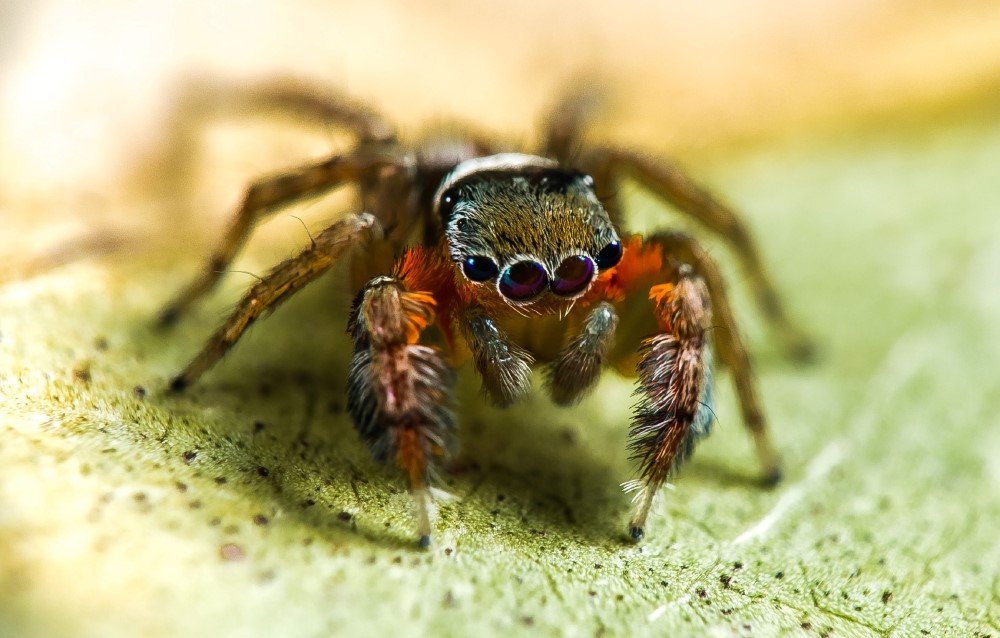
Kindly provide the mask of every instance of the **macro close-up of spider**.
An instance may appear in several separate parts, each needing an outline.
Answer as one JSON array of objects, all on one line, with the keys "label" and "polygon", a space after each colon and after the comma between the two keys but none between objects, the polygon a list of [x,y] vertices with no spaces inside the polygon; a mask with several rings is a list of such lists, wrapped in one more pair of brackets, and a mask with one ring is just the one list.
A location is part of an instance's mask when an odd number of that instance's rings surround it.
[{"label": "macro close-up of spider", "polygon": [[794,1],[596,2],[574,0],[278,2],[12,0],[0,12],[0,507],[0,637],[493,636],[1000,637],[1000,376],[1000,214],[996,175],[1000,157],[1000,3]]},{"label": "macro close-up of spider", "polygon": [[749,357],[716,263],[692,236],[665,228],[644,236],[630,233],[628,212],[616,193],[626,177],[722,239],[739,256],[760,309],[794,358],[808,358],[811,344],[786,316],[754,243],[739,215],[668,161],[609,146],[587,147],[581,138],[594,98],[590,91],[575,91],[559,102],[548,120],[541,148],[531,153],[472,135],[434,135],[410,145],[399,140],[393,126],[374,111],[338,94],[283,81],[245,89],[258,102],[316,117],[345,129],[355,139],[350,151],[251,183],[226,233],[196,277],[161,312],[159,324],[173,325],[195,301],[213,289],[259,221],[289,205],[348,185],[357,189],[361,205],[315,236],[308,248],[274,267],[248,290],[231,315],[169,387],[182,392],[216,364],[255,321],[326,272],[338,259],[348,259],[352,288],[357,292],[348,323],[354,347],[348,378],[348,406],[355,428],[377,459],[393,464],[405,475],[415,506],[419,544],[427,547],[433,535],[433,478],[457,447],[458,430],[451,395],[455,369],[470,357],[481,379],[485,399],[506,408],[532,390],[532,368],[544,367],[545,387],[556,405],[571,406],[592,389],[605,367],[636,379],[636,404],[630,417],[628,446],[639,476],[624,486],[636,496],[627,534],[634,541],[642,540],[654,496],[712,427],[714,360],[731,370],[744,422],[758,455],[764,486],[774,485],[782,478],[779,456],[771,439]]}]

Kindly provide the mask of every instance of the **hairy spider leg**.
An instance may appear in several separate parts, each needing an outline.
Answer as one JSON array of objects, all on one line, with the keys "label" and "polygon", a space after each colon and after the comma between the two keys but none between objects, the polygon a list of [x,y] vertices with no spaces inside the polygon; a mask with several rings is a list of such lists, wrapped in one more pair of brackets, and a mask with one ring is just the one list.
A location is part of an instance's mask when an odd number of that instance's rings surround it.
[{"label": "hairy spider leg", "polygon": [[634,412],[629,435],[632,458],[639,463],[639,480],[629,484],[638,491],[629,531],[634,541],[643,537],[646,519],[658,488],[691,453],[695,443],[709,433],[712,420],[712,352],[709,331],[723,360],[732,367],[745,424],[751,432],[767,482],[776,482],[780,477],[779,461],[767,435],[764,416],[758,399],[747,352],[742,343],[726,297],[717,267],[691,237],[677,233],[660,235],[644,240],[636,235],[627,240],[624,257],[617,267],[601,275],[585,301],[604,299],[620,302],[652,281],[659,281],[648,292],[660,333],[641,341],[637,366],[639,402]]},{"label": "hairy spider leg", "polygon": [[739,216],[733,209],[719,201],[674,164],[661,160],[655,160],[632,151],[607,148],[602,148],[593,152],[587,159],[587,167],[594,176],[598,194],[602,201],[611,201],[609,212],[620,207],[617,195],[622,177],[631,177],[651,193],[697,221],[724,240],[736,253],[746,271],[758,305],[766,318],[784,342],[790,356],[798,360],[810,360],[814,354],[813,344],[808,336],[791,321],[765,268],[754,240]]},{"label": "hairy spider leg", "polygon": [[384,168],[400,166],[400,158],[382,153],[359,152],[351,155],[335,156],[283,173],[261,179],[250,186],[229,227],[205,264],[201,272],[169,302],[159,314],[159,325],[165,326],[176,322],[182,312],[212,289],[220,279],[250,235],[256,223],[284,207],[304,198],[320,195],[348,182],[355,182]]},{"label": "hairy spider leg", "polygon": [[320,83],[285,77],[279,77],[252,82],[232,80],[216,77],[190,77],[183,80],[177,88],[177,96],[165,123],[164,148],[139,165],[135,181],[145,189],[154,186],[158,197],[186,200],[192,181],[192,172],[199,149],[203,130],[212,122],[238,119],[283,117],[291,121],[341,129],[351,134],[356,142],[392,143],[396,138],[396,130],[387,120],[368,106]]},{"label": "hairy spider leg", "polygon": [[252,323],[264,313],[271,310],[324,273],[356,242],[369,240],[376,230],[376,220],[371,214],[362,213],[352,215],[337,222],[316,236],[313,245],[299,254],[277,265],[246,293],[228,319],[206,343],[201,351],[180,374],[173,378],[170,385],[171,390],[180,391],[196,381],[231,349]]},{"label": "hairy spider leg", "polygon": [[370,447],[376,460],[394,462],[406,477],[416,510],[417,531],[421,547],[430,546],[433,520],[433,505],[430,492],[430,478],[435,465],[449,455],[454,443],[454,420],[449,407],[454,374],[438,349],[419,342],[422,331],[435,320],[435,298],[428,292],[409,289],[400,276],[381,276],[371,280],[359,294],[352,311],[349,330],[354,340],[354,353],[348,376],[348,408],[358,432]]},{"label": "hairy spider leg", "polygon": [[759,396],[749,353],[743,341],[726,292],[723,278],[715,261],[693,237],[681,232],[660,233],[647,239],[647,243],[661,246],[665,254],[693,266],[707,286],[715,318],[712,325],[712,333],[721,361],[730,368],[742,414],[743,422],[751,434],[762,471],[764,484],[771,487],[781,481],[782,475],[780,459],[772,444],[768,433],[767,422]]}]

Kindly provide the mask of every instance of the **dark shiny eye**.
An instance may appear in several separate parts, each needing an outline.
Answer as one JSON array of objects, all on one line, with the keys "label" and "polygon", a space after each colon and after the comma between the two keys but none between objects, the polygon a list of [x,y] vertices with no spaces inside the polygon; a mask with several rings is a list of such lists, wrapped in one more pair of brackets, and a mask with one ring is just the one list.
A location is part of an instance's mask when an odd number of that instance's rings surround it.
[{"label": "dark shiny eye", "polygon": [[586,289],[593,278],[595,271],[594,262],[588,257],[581,254],[564,259],[554,272],[555,278],[551,284],[552,291],[557,295],[569,297],[576,295]]},{"label": "dark shiny eye", "polygon": [[454,209],[459,200],[459,192],[455,189],[448,189],[442,196],[438,206],[438,211],[443,227],[447,228],[449,222],[453,214]]},{"label": "dark shiny eye", "polygon": [[512,265],[505,270],[500,279],[499,288],[502,295],[514,301],[526,301],[540,294],[548,284],[547,274],[542,264],[531,261],[523,261]]},{"label": "dark shiny eye", "polygon": [[613,267],[619,262],[622,256],[623,252],[622,246],[620,241],[615,240],[609,243],[597,253],[596,261],[599,268],[606,269]]},{"label": "dark shiny eye", "polygon": [[462,265],[465,276],[472,281],[477,282],[481,282],[495,278],[499,271],[498,265],[491,258],[484,256],[469,256],[463,261]]}]

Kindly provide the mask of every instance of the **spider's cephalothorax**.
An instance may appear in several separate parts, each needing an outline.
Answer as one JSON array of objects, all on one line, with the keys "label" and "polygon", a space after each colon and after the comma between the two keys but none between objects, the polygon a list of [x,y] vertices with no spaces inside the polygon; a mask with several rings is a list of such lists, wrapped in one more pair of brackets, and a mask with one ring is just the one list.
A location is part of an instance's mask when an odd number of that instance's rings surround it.
[{"label": "spider's cephalothorax", "polygon": [[475,292],[477,301],[492,306],[502,302],[536,314],[546,314],[556,309],[567,309],[588,290],[600,271],[615,266],[621,254],[621,243],[612,223],[596,196],[592,177],[581,172],[560,167],[555,161],[535,156],[510,153],[472,159],[460,163],[442,183],[435,198],[436,212],[444,230],[450,257]]},{"label": "spider's cephalothorax", "polygon": [[[507,406],[530,391],[531,369],[542,364],[549,393],[558,404],[572,404],[594,386],[603,368],[612,367],[636,377],[638,402],[631,416],[629,444],[639,477],[627,484],[637,491],[629,536],[641,539],[655,493],[709,429],[712,421],[712,352],[732,369],[745,423],[751,431],[768,483],[780,478],[779,463],[769,441],[750,366],[715,264],[689,235],[667,232],[647,236],[619,235],[623,207],[617,196],[620,179],[627,176],[721,236],[739,252],[762,309],[798,356],[808,352],[808,343],[787,320],[750,237],[736,216],[672,165],[626,151],[598,147],[570,156],[579,146],[584,100],[573,96],[555,111],[538,155],[502,151],[487,140],[471,136],[430,139],[411,148],[400,144],[391,125],[364,106],[296,84],[283,83],[242,89],[241,99],[338,124],[354,134],[357,144],[349,151],[251,185],[230,229],[198,277],[165,308],[160,322],[170,324],[193,302],[212,288],[258,220],[291,202],[354,183],[365,212],[348,215],[315,237],[310,248],[277,266],[249,290],[235,311],[170,387],[180,391],[214,365],[258,317],[328,270],[336,259],[348,255],[359,290],[349,317],[354,353],[348,377],[348,407],[358,432],[379,459],[394,463],[405,473],[417,508],[420,544],[429,544],[432,526],[430,481],[433,470],[454,449],[456,427],[450,407],[453,370],[463,352],[470,353],[489,400]],[[231,94],[217,93],[198,99],[198,105],[233,101]],[[444,339],[442,344],[427,343],[424,330],[435,323]]]}]

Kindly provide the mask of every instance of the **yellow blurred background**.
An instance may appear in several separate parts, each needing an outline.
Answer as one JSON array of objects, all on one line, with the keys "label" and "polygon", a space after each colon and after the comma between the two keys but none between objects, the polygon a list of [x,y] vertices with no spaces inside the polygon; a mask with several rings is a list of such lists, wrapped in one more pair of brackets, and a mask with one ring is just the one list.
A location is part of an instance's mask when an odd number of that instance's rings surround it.
[{"label": "yellow blurred background", "polygon": [[[609,88],[611,107],[599,134],[658,152],[721,151],[737,142],[838,126],[870,119],[903,117],[1000,90],[1000,4],[994,1],[874,0],[707,0],[699,3],[636,1],[610,3],[557,1],[460,2],[456,0],[336,2],[260,0],[256,2],[9,0],[0,7],[0,183],[0,213],[9,221],[30,215],[29,233],[41,206],[47,219],[96,218],[113,205],[128,167],[162,140],[163,125],[181,78],[216,76],[240,80],[290,74],[342,87],[381,108],[410,131],[429,119],[459,117],[518,139],[529,139],[543,110],[570,77],[591,76]],[[246,173],[282,168],[300,158],[260,158]]]}]

